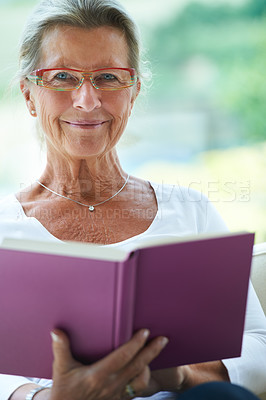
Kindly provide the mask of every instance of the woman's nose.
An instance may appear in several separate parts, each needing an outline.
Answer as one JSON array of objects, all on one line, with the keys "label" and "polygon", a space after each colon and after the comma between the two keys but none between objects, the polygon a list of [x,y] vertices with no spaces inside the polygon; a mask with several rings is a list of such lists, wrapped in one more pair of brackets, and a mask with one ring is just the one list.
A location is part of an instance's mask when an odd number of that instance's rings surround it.
[{"label": "woman's nose", "polygon": [[85,111],[91,111],[94,109],[100,108],[101,106],[101,90],[97,89],[94,88],[90,80],[91,79],[85,79],[83,82],[82,86],[78,89],[77,89],[72,92],[73,96],[73,106],[76,108],[81,109]]}]

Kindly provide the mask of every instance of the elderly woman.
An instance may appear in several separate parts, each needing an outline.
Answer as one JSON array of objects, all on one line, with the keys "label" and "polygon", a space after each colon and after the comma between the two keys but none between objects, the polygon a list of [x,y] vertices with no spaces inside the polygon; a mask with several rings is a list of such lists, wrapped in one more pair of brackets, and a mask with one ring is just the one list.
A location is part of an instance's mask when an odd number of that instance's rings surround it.
[{"label": "elderly woman", "polygon": [[[113,0],[43,0],[36,8],[29,20],[22,40],[20,56],[20,85],[29,112],[38,122],[45,136],[47,151],[47,165],[41,177],[27,191],[6,197],[0,204],[0,239],[6,236],[62,241],[70,240],[94,243],[111,246],[123,246],[152,235],[174,234],[178,235],[193,234],[226,230],[226,226],[208,200],[196,192],[165,185],[156,185],[128,175],[121,166],[115,148],[124,131],[136,99],[141,89],[141,78],[138,37],[135,25],[123,8]],[[167,344],[167,338],[158,337],[146,345],[149,332],[145,329],[136,333],[130,341],[97,363],[86,366],[74,360],[71,354],[68,339],[63,332],[56,330],[52,333],[54,358],[53,381],[5,375],[0,375],[0,400],[76,400],[127,399],[139,396],[160,396],[168,398],[182,392],[179,398],[230,399],[256,399],[249,391],[233,384],[242,385],[253,391],[261,392],[266,389],[266,327],[265,318],[253,289],[250,287],[242,356],[238,358],[151,372],[148,365]]]}]

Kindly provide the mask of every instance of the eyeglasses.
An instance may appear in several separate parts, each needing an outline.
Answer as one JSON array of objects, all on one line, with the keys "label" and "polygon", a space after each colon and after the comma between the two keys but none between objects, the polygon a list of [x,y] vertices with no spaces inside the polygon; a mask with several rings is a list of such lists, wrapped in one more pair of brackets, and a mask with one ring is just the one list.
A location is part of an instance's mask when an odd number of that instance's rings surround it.
[{"label": "eyeglasses", "polygon": [[85,78],[89,78],[94,88],[97,89],[109,91],[119,90],[133,86],[137,80],[136,72],[134,68],[107,68],[90,71],[89,72],[66,68],[56,68],[52,69],[39,69],[34,71],[26,78],[37,85],[50,89],[58,91],[72,91],[81,87]]}]

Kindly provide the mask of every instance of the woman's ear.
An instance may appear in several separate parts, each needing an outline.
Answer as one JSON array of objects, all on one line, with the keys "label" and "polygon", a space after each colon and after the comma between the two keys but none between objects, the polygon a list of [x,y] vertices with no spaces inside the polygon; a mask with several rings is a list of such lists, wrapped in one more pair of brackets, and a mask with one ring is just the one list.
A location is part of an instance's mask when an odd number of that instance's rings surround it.
[{"label": "woman's ear", "polygon": [[36,116],[36,111],[34,102],[33,98],[28,82],[24,79],[20,81],[20,88],[26,103],[26,105],[29,111],[32,116]]},{"label": "woman's ear", "polygon": [[131,104],[130,115],[135,101],[139,94],[141,89],[141,83],[139,79],[138,80],[136,84],[136,88],[135,86],[134,91],[132,95]]},{"label": "woman's ear", "polygon": [[136,98],[140,92],[141,88],[141,82],[138,78],[137,85],[137,91]]},{"label": "woman's ear", "polygon": [[141,88],[141,82],[138,78],[135,91],[134,96],[135,94],[135,97],[134,99],[135,101],[140,92]]}]

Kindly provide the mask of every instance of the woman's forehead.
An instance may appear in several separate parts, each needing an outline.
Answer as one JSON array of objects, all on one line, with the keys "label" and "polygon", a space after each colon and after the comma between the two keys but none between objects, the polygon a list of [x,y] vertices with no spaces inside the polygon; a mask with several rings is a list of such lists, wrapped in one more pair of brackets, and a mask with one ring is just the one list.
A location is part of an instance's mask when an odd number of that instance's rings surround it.
[{"label": "woman's forehead", "polygon": [[45,33],[42,40],[40,65],[37,67],[40,68],[62,66],[69,66],[85,69],[91,69],[108,66],[128,67],[128,48],[125,36],[122,31],[116,28],[106,26],[92,29],[88,29],[66,26],[58,26]]}]

